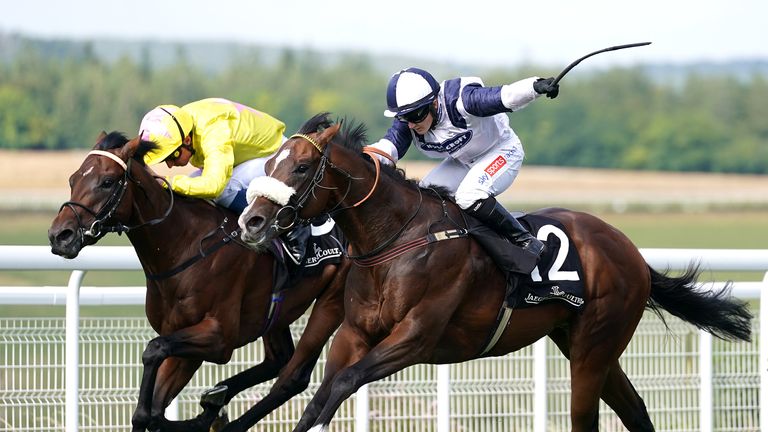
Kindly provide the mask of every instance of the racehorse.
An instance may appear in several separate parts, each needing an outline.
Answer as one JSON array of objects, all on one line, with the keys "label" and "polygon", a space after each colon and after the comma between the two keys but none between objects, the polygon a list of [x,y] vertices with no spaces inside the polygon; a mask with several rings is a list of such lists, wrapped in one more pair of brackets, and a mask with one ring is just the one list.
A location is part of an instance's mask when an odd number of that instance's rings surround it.
[{"label": "racehorse", "polygon": [[[147,278],[146,315],[152,327],[160,335],[148,343],[142,357],[144,367],[137,406],[132,419],[133,431],[156,430],[207,431],[222,407],[238,393],[254,385],[278,377],[268,394],[239,418],[228,425],[226,430],[245,430],[308,386],[311,372],[325,343],[341,322],[343,286],[350,264],[345,257],[339,264],[327,265],[317,274],[304,277],[289,289],[273,293],[275,257],[268,253],[258,253],[240,243],[235,214],[202,200],[176,196],[143,164],[143,155],[155,144],[137,139],[129,140],[119,132],[101,133],[94,148],[70,177],[71,197],[60,209],[48,232],[52,253],[74,259],[82,248],[95,243],[108,232],[125,232],[135,249]],[[203,412],[194,419],[174,423],[164,418],[164,410],[188,382],[204,361],[223,364],[229,361],[235,349],[259,339],[263,340],[265,356],[261,363],[219,383],[202,397]],[[288,326],[315,303],[303,334],[295,347]]]},{"label": "racehorse", "polygon": [[364,148],[364,126],[348,127],[331,122],[327,112],[311,118],[266,164],[269,178],[251,183],[248,193],[252,201],[240,218],[243,240],[266,243],[298,220],[329,212],[349,241],[354,264],[347,278],[343,322],[332,342],[322,383],[294,431],[325,431],[340,404],[361,386],[418,363],[440,364],[462,362],[481,357],[505,355],[548,335],[570,361],[571,383],[571,426],[574,431],[597,430],[600,397],[614,410],[626,427],[634,432],[654,430],[644,403],[617,360],[629,342],[646,307],[661,315],[661,308],[721,338],[750,340],[750,312],[744,303],[729,297],[729,290],[708,293],[694,288],[700,270],[693,263],[683,275],[675,277],[652,269],[626,235],[590,214],[555,207],[534,212],[561,223],[583,266],[584,304],[580,312],[556,300],[533,307],[515,309],[494,346],[485,346],[496,327],[505,296],[505,276],[471,236],[446,234],[466,228],[464,214],[436,188],[421,188],[399,171],[379,164],[376,154]]}]

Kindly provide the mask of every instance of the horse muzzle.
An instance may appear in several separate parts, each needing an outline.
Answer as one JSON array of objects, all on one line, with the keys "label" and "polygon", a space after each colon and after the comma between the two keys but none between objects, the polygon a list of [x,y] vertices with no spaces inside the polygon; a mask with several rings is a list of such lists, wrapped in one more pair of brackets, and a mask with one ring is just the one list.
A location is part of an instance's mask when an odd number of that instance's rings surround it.
[{"label": "horse muzzle", "polygon": [[84,246],[84,238],[82,235],[78,235],[78,231],[67,228],[61,229],[51,227],[48,232],[48,237],[51,248],[51,252],[56,255],[69,259],[76,258]]}]

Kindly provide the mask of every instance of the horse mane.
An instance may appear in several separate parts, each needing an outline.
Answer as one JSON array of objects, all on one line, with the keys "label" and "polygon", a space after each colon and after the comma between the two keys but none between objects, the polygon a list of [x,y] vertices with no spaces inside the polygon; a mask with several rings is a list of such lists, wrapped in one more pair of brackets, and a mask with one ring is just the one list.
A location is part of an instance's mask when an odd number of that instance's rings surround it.
[{"label": "horse mane", "polygon": [[[103,139],[98,142],[94,149],[101,150],[109,150],[123,147],[129,140],[123,133],[116,131],[112,131],[106,135]],[[147,167],[144,161],[144,155],[149,151],[157,148],[156,142],[142,140],[132,158],[138,164],[143,167]],[[182,195],[174,192],[174,196],[177,202],[180,200],[187,202],[193,205],[201,205],[205,208],[217,208],[217,206],[206,200]]]},{"label": "horse mane", "polygon": [[[358,154],[368,162],[371,162],[370,157],[363,153],[363,147],[368,144],[367,127],[361,122],[349,121],[345,118],[338,121],[342,123],[341,131],[332,139],[332,143],[350,150]],[[439,186],[431,186],[427,188],[420,187],[417,180],[407,178],[406,174],[404,170],[388,164],[381,164],[381,171],[394,180],[411,188],[417,188],[437,194],[442,197],[454,201],[453,193],[447,189]],[[315,115],[304,123],[299,129],[299,133],[306,134],[319,132],[333,124],[330,118],[330,112],[322,112]]]},{"label": "horse mane", "polygon": [[[112,131],[97,143],[95,149],[102,150],[107,150],[121,148],[129,141],[125,134],[117,131]],[[135,161],[145,167],[144,156],[149,151],[157,148],[157,144],[151,141],[146,141],[142,140],[133,156]]]}]

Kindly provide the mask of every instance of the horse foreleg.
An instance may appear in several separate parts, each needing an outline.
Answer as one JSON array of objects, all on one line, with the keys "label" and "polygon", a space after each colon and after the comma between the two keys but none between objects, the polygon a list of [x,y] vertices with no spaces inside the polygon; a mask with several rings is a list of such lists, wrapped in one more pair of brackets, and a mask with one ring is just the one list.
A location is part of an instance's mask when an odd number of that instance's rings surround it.
[{"label": "horse foreleg", "polygon": [[150,425],[165,432],[180,431],[178,432],[206,431],[217,416],[218,410],[204,413],[194,419],[183,421],[174,421],[165,419],[165,410],[190,380],[203,362],[197,359],[187,359],[176,357],[169,357],[162,364],[158,372],[153,398]]},{"label": "horse foreleg", "polygon": [[[170,401],[187,382],[182,383],[178,389],[157,385],[158,373],[164,361],[171,357],[189,358],[201,361],[205,359],[225,363],[231,355],[232,349],[224,344],[224,338],[220,331],[220,327],[216,319],[208,318],[195,325],[183,329],[166,336],[159,336],[149,342],[142,356],[142,360],[144,367],[137,405],[132,418],[133,432],[140,432],[146,430],[150,425],[161,421],[164,409]],[[155,395],[156,388],[165,389],[162,395]],[[189,374],[187,381],[193,374]]]},{"label": "horse foreleg", "polygon": [[[245,431],[294,396],[302,392],[308,387],[313,369],[319,357],[326,342],[338,327],[343,317],[343,289],[337,289],[330,296],[319,299],[313,308],[304,331],[298,343],[294,354],[280,364],[282,368],[277,379],[268,394],[246,412],[227,426],[223,431]],[[289,331],[287,331],[288,340],[291,341]],[[330,373],[326,367],[326,374]]]},{"label": "horse foreleg", "polygon": [[373,348],[359,361],[351,366],[339,371],[333,380],[329,396],[315,422],[312,430],[326,430],[333,416],[342,403],[363,385],[386,377],[407,367],[427,360],[439,333],[431,331],[413,320],[406,320],[397,325],[390,334]]},{"label": "horse foreleg", "polygon": [[322,382],[315,394],[305,409],[300,420],[293,432],[305,432],[312,426],[323,409],[330,394],[335,377],[340,370],[356,362],[368,352],[368,344],[363,340],[358,332],[344,323],[334,337],[328,355],[324,372],[324,377]]},{"label": "horse foreleg", "polygon": [[[222,407],[227,404],[239,393],[260,383],[276,377],[281,367],[287,363],[294,350],[290,330],[286,328],[264,336],[263,341],[265,348],[265,358],[261,363],[220,382],[210,391],[204,394],[200,403],[203,408],[203,412],[193,419],[180,421],[169,421],[161,418],[161,429],[165,432],[176,431],[180,432],[197,431],[207,431],[218,416]],[[162,371],[169,362],[178,358],[170,358],[165,361],[158,376],[158,383],[162,381]],[[166,394],[160,389],[156,389],[156,399],[161,393]],[[226,426],[221,430],[240,430]],[[191,376],[181,384],[180,388],[188,381]],[[157,417],[153,411],[153,419]]]},{"label": "horse foreleg", "polygon": [[142,432],[146,430],[149,425],[151,418],[151,410],[154,388],[159,368],[162,363],[168,356],[168,345],[163,336],[152,339],[148,344],[142,356],[143,368],[142,380],[140,385],[137,406],[133,414],[132,419],[133,432]]}]

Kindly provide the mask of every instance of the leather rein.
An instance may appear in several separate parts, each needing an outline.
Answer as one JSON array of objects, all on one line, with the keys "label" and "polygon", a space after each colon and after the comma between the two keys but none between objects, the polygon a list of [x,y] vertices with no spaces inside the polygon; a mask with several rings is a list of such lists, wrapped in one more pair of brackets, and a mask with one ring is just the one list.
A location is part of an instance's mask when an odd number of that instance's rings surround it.
[{"label": "leather rein", "polygon": [[[170,199],[169,205],[162,216],[150,220],[133,226],[125,225],[119,221],[111,221],[124,196],[130,180],[140,186],[140,182],[133,178],[130,174],[132,159],[129,159],[127,163],[113,153],[101,150],[92,150],[86,157],[90,155],[102,156],[111,159],[123,168],[124,174],[114,187],[110,196],[100,210],[96,212],[81,203],[74,201],[67,201],[60,206],[59,213],[65,207],[70,209],[74,214],[78,224],[78,232],[83,242],[87,236],[97,240],[111,232],[115,232],[119,235],[147,226],[157,225],[167,219],[174,207],[174,194],[169,183],[165,178],[158,176],[152,176],[156,179],[162,181],[166,184]],[[158,274],[150,274],[145,271],[145,277],[149,280],[162,280],[175,275],[185,270],[200,260],[208,256],[224,245],[236,240],[239,235],[239,229],[229,232],[227,230],[228,219],[225,215],[223,222],[216,228],[207,234],[201,239],[198,254],[186,260],[172,269]],[[224,232],[224,236],[218,241],[204,250],[202,244],[204,240],[214,235],[218,231]],[[95,218],[90,227],[86,227],[75,207],[81,208]]]},{"label": "leather rein", "polygon": [[[112,193],[101,209],[97,212],[76,201],[66,201],[59,209],[59,213],[65,206],[73,212],[78,223],[78,232],[84,241],[85,236],[99,239],[110,232],[115,232],[119,235],[146,226],[155,225],[165,220],[171,213],[174,203],[173,193],[166,179],[156,176],[152,176],[166,183],[170,196],[170,203],[164,214],[160,217],[132,226],[125,225],[118,221],[111,225],[107,223],[113,216],[120,204],[127,189],[129,180],[139,184],[130,174],[132,159],[129,159],[127,163],[113,153],[101,150],[92,150],[85,156],[96,155],[110,158],[123,168],[124,172],[123,176],[112,189]],[[79,207],[94,217],[94,221],[89,228],[84,225],[75,207]]]},{"label": "leather rein", "polygon": [[[377,148],[370,146],[364,146],[362,152],[370,157],[375,167],[375,177],[372,187],[364,197],[350,206],[344,207],[339,207],[351,190],[352,181],[361,179],[353,176],[330,161],[330,142],[323,148],[311,137],[304,134],[293,134],[291,138],[301,137],[311,143],[322,155],[320,161],[310,184],[296,200],[291,199],[288,204],[278,210],[272,227],[279,230],[290,229],[298,222],[303,223],[309,222],[298,217],[299,212],[303,209],[310,197],[314,196],[314,188],[327,188],[321,185],[326,167],[330,167],[347,178],[347,189],[343,197],[335,207],[327,212],[330,217],[339,212],[357,207],[365,202],[371,197],[378,186],[381,174],[381,163],[377,155],[390,160],[394,166],[397,162],[387,153]],[[358,255],[348,255],[345,250],[344,255],[361,267],[372,267],[389,261],[414,249],[439,241],[457,238],[465,237],[469,234],[465,228],[459,228],[433,233],[429,233],[425,236],[405,243],[388,250],[417,216],[423,203],[422,191],[418,187],[419,197],[419,202],[415,211],[396,233],[377,247],[366,253]],[[280,226],[278,222],[281,211],[293,211],[294,217],[288,226]],[[435,193],[442,200],[444,217],[448,217],[445,201],[436,191]]]}]

